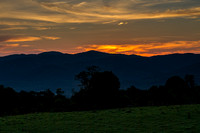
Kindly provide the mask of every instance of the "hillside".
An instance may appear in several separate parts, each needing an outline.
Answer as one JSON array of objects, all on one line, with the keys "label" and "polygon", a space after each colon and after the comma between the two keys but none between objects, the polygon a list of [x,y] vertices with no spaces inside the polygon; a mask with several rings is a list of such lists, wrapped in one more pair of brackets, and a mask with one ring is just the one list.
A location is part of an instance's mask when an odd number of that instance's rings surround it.
[{"label": "hillside", "polygon": [[0,133],[11,133],[13,132],[18,133],[56,133],[93,133],[91,132],[100,133],[104,132],[127,133],[154,133],[161,133],[159,132],[168,133],[200,133],[200,105],[185,105],[179,106],[180,105],[176,106],[149,107],[129,108],[116,109],[108,110],[81,112],[76,112],[54,113],[38,113],[25,115],[2,117],[0,117]]},{"label": "hillside", "polygon": [[77,89],[78,82],[74,80],[75,75],[89,66],[94,65],[99,66],[103,70],[107,70],[112,71],[119,77],[121,84],[121,89],[125,89],[129,86],[134,85],[138,88],[143,89],[147,89],[153,85],[160,85],[164,84],[167,79],[172,76],[177,75],[183,76],[187,74],[194,74],[196,83],[199,84],[200,82],[200,71],[199,67],[200,61],[200,54],[176,54],[159,56],[147,57],[143,57],[135,55],[110,54],[93,51],[89,51],[84,53],[74,54],[65,54],[58,52],[47,52],[39,54],[22,55],[13,55],[2,57],[0,57],[0,84],[14,88],[16,90],[24,90],[28,91],[32,90],[36,91],[50,89],[54,91],[58,88],[63,88],[66,94],[66,96],[70,96],[72,94],[71,89]]}]

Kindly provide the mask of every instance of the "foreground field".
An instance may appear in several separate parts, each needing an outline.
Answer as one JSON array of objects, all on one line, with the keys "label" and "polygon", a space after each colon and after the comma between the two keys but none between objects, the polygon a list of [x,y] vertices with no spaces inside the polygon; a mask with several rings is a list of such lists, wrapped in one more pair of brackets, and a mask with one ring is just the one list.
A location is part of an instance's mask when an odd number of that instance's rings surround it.
[{"label": "foreground field", "polygon": [[200,133],[200,105],[184,105],[182,106],[176,106],[150,107],[128,108],[97,111],[79,112],[53,113],[40,113],[24,115],[3,117],[0,117],[0,133],[75,133],[73,132],[82,133],[111,133],[109,132],[118,133],[118,132],[125,133],[184,133]]}]

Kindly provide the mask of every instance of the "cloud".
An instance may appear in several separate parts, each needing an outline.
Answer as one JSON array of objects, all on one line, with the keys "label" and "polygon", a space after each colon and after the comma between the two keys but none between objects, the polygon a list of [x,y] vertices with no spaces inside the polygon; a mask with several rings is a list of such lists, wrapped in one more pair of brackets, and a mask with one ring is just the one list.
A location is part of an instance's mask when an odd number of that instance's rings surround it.
[{"label": "cloud", "polygon": [[14,54],[34,54],[43,52],[47,52],[47,50],[41,49],[26,49],[26,51],[23,51],[15,49],[11,49],[8,47],[4,47],[3,45],[3,48],[0,44],[0,56],[4,56]]},{"label": "cloud", "polygon": [[187,52],[196,53],[200,53],[200,40],[198,41],[175,41],[162,43],[158,43],[140,44],[132,44],[114,45],[90,45],[78,47],[76,48],[84,51],[95,50],[103,52],[118,54],[125,54],[129,55],[133,54],[145,56],[161,55],[165,54],[178,53],[189,53]]},{"label": "cloud", "polygon": [[0,50],[1,54],[0,55],[6,52],[6,53],[11,50],[13,51],[17,49],[16,48],[18,49],[21,48],[30,47],[30,45],[22,45],[18,43],[13,43],[9,44],[5,43],[6,44],[0,44]]},{"label": "cloud", "polygon": [[12,44],[0,44],[0,50],[3,50],[13,48],[20,47],[20,44],[16,43]]},{"label": "cloud", "polygon": [[55,23],[51,22],[41,21],[37,20],[19,19],[19,18],[17,19],[9,17],[11,18],[4,18],[4,17],[2,18],[0,17],[1,18],[0,25],[15,26],[24,26],[31,27],[29,26],[40,27],[53,26],[57,25]]},{"label": "cloud", "polygon": [[4,41],[7,42],[22,42],[33,41],[37,41],[42,39],[39,37],[12,37],[14,38],[10,38]]},{"label": "cloud", "polygon": [[3,31],[7,31],[18,30],[16,31],[21,30],[39,30],[37,31],[52,29],[50,27],[46,27],[32,26],[33,27],[27,26],[22,26],[24,27],[20,26],[17,26],[14,25],[10,26],[2,27],[0,30]]},{"label": "cloud", "polygon": [[17,36],[7,35],[3,35],[5,36],[0,36],[0,43],[4,42],[8,43],[19,42],[25,42],[36,41],[44,39],[51,40],[55,40],[60,39],[60,37],[46,36],[37,37],[33,36]]},{"label": "cloud", "polygon": [[127,22],[120,22],[118,23],[119,27],[121,25],[127,25],[129,23]]},{"label": "cloud", "polygon": [[25,27],[8,27],[6,28],[1,28],[0,30],[3,30],[5,31],[8,30],[6,31],[11,30],[25,30],[29,28]]},{"label": "cloud", "polygon": [[48,0],[17,0],[17,4],[15,0],[0,1],[0,12],[1,10],[0,18],[3,19],[7,18],[12,19],[28,20],[35,21],[40,21],[46,23],[50,23],[48,22],[55,23],[103,23],[115,21],[131,20],[142,19],[151,19],[170,18],[185,17],[183,18],[191,17],[195,17],[199,18],[200,14],[200,5],[198,1],[178,0],[114,0],[116,1],[108,0],[87,0],[83,1],[79,0],[54,0],[56,1]]},{"label": "cloud", "polygon": [[4,47],[19,47],[21,45],[19,44],[15,43],[17,44],[5,44]]},{"label": "cloud", "polygon": [[[69,19],[68,22],[72,21],[77,22],[96,22],[103,21],[101,22],[116,20],[120,21],[121,20],[125,20],[146,19],[152,19],[167,18],[186,17],[191,16],[189,17],[196,16],[194,17],[200,16],[200,8],[195,6],[195,7],[182,8],[180,7],[173,9],[168,8],[160,10],[158,10],[158,9],[143,7],[148,5],[149,4],[153,5],[162,4],[166,4],[184,2],[180,0],[175,1],[165,0],[160,1],[154,0],[155,1],[135,0],[119,0],[112,2],[106,2],[101,0],[97,0],[92,2],[90,1],[86,2],[74,3],[61,2],[63,3],[57,2],[42,2],[41,5],[45,8],[49,10],[58,12],[59,13],[63,13],[67,15],[68,16],[72,15],[76,17]],[[67,22],[63,17],[63,22]],[[77,15],[78,18],[76,18]]]},{"label": "cloud", "polygon": [[33,29],[41,31],[39,30],[47,30],[52,28],[46,27],[33,27]]},{"label": "cloud", "polygon": [[49,40],[56,40],[60,39],[60,37],[56,37],[48,36],[42,36],[42,38]]}]

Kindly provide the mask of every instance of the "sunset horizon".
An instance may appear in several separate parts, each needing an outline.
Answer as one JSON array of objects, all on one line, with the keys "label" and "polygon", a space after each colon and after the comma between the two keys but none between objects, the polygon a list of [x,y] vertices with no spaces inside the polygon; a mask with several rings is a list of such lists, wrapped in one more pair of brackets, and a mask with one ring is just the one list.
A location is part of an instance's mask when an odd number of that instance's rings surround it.
[{"label": "sunset horizon", "polygon": [[71,52],[64,52],[56,50],[43,51],[31,53],[32,52],[28,53],[24,52],[25,53],[21,52],[23,53],[16,53],[1,55],[0,57],[3,57],[15,55],[38,55],[44,53],[53,53],[51,52],[66,54],[74,55],[83,53],[92,52],[98,52],[108,54],[118,55],[118,54],[122,55],[126,55],[129,56],[134,55],[143,57],[147,57],[162,56],[168,55],[179,54],[200,54],[200,53],[184,52],[178,52],[170,53],[166,52],[168,53],[152,54],[136,54],[132,53],[132,55],[129,51],[128,53],[124,52],[125,53],[121,52],[112,52],[99,50],[91,49],[89,50],[83,51],[73,52],[69,53]]},{"label": "sunset horizon", "polygon": [[106,0],[96,0],[92,1],[88,0],[81,1],[81,0],[20,0],[16,1],[14,0],[9,0],[5,1],[0,1],[1,12],[0,17],[0,56],[15,54],[30,54],[48,51],[59,51],[65,53],[78,53],[86,51],[93,50],[110,53],[123,54],[129,55],[134,54],[144,56],[162,55],[176,53],[200,53],[200,31],[198,27],[200,26],[200,4],[198,0],[149,0],[151,1],[143,0]]},{"label": "sunset horizon", "polygon": [[61,51],[45,51],[48,52],[60,52],[64,54],[73,54],[71,55],[75,54],[84,53],[93,51],[98,52],[109,54],[115,54],[130,55],[135,55],[144,57],[148,57],[159,56],[165,55],[180,54],[200,54],[200,51],[199,53],[185,52],[168,52],[164,53],[152,54],[140,54],[128,52],[114,52],[105,50],[105,51],[102,50],[90,49],[89,50],[77,52],[75,53],[65,53]]}]

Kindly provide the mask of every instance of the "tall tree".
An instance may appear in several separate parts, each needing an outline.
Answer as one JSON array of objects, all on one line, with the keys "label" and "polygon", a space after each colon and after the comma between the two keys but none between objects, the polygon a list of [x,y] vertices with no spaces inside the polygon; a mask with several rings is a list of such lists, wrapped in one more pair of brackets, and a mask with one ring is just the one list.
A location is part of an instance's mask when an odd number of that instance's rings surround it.
[{"label": "tall tree", "polygon": [[87,71],[80,72],[77,76],[77,78],[81,83],[81,90],[72,97],[72,99],[76,99],[76,101],[82,105],[89,106],[87,107],[92,107],[101,108],[114,106],[115,103],[117,103],[117,95],[120,87],[120,83],[118,78],[110,71],[106,71],[102,72],[97,71],[96,66],[95,69],[87,69]]}]

